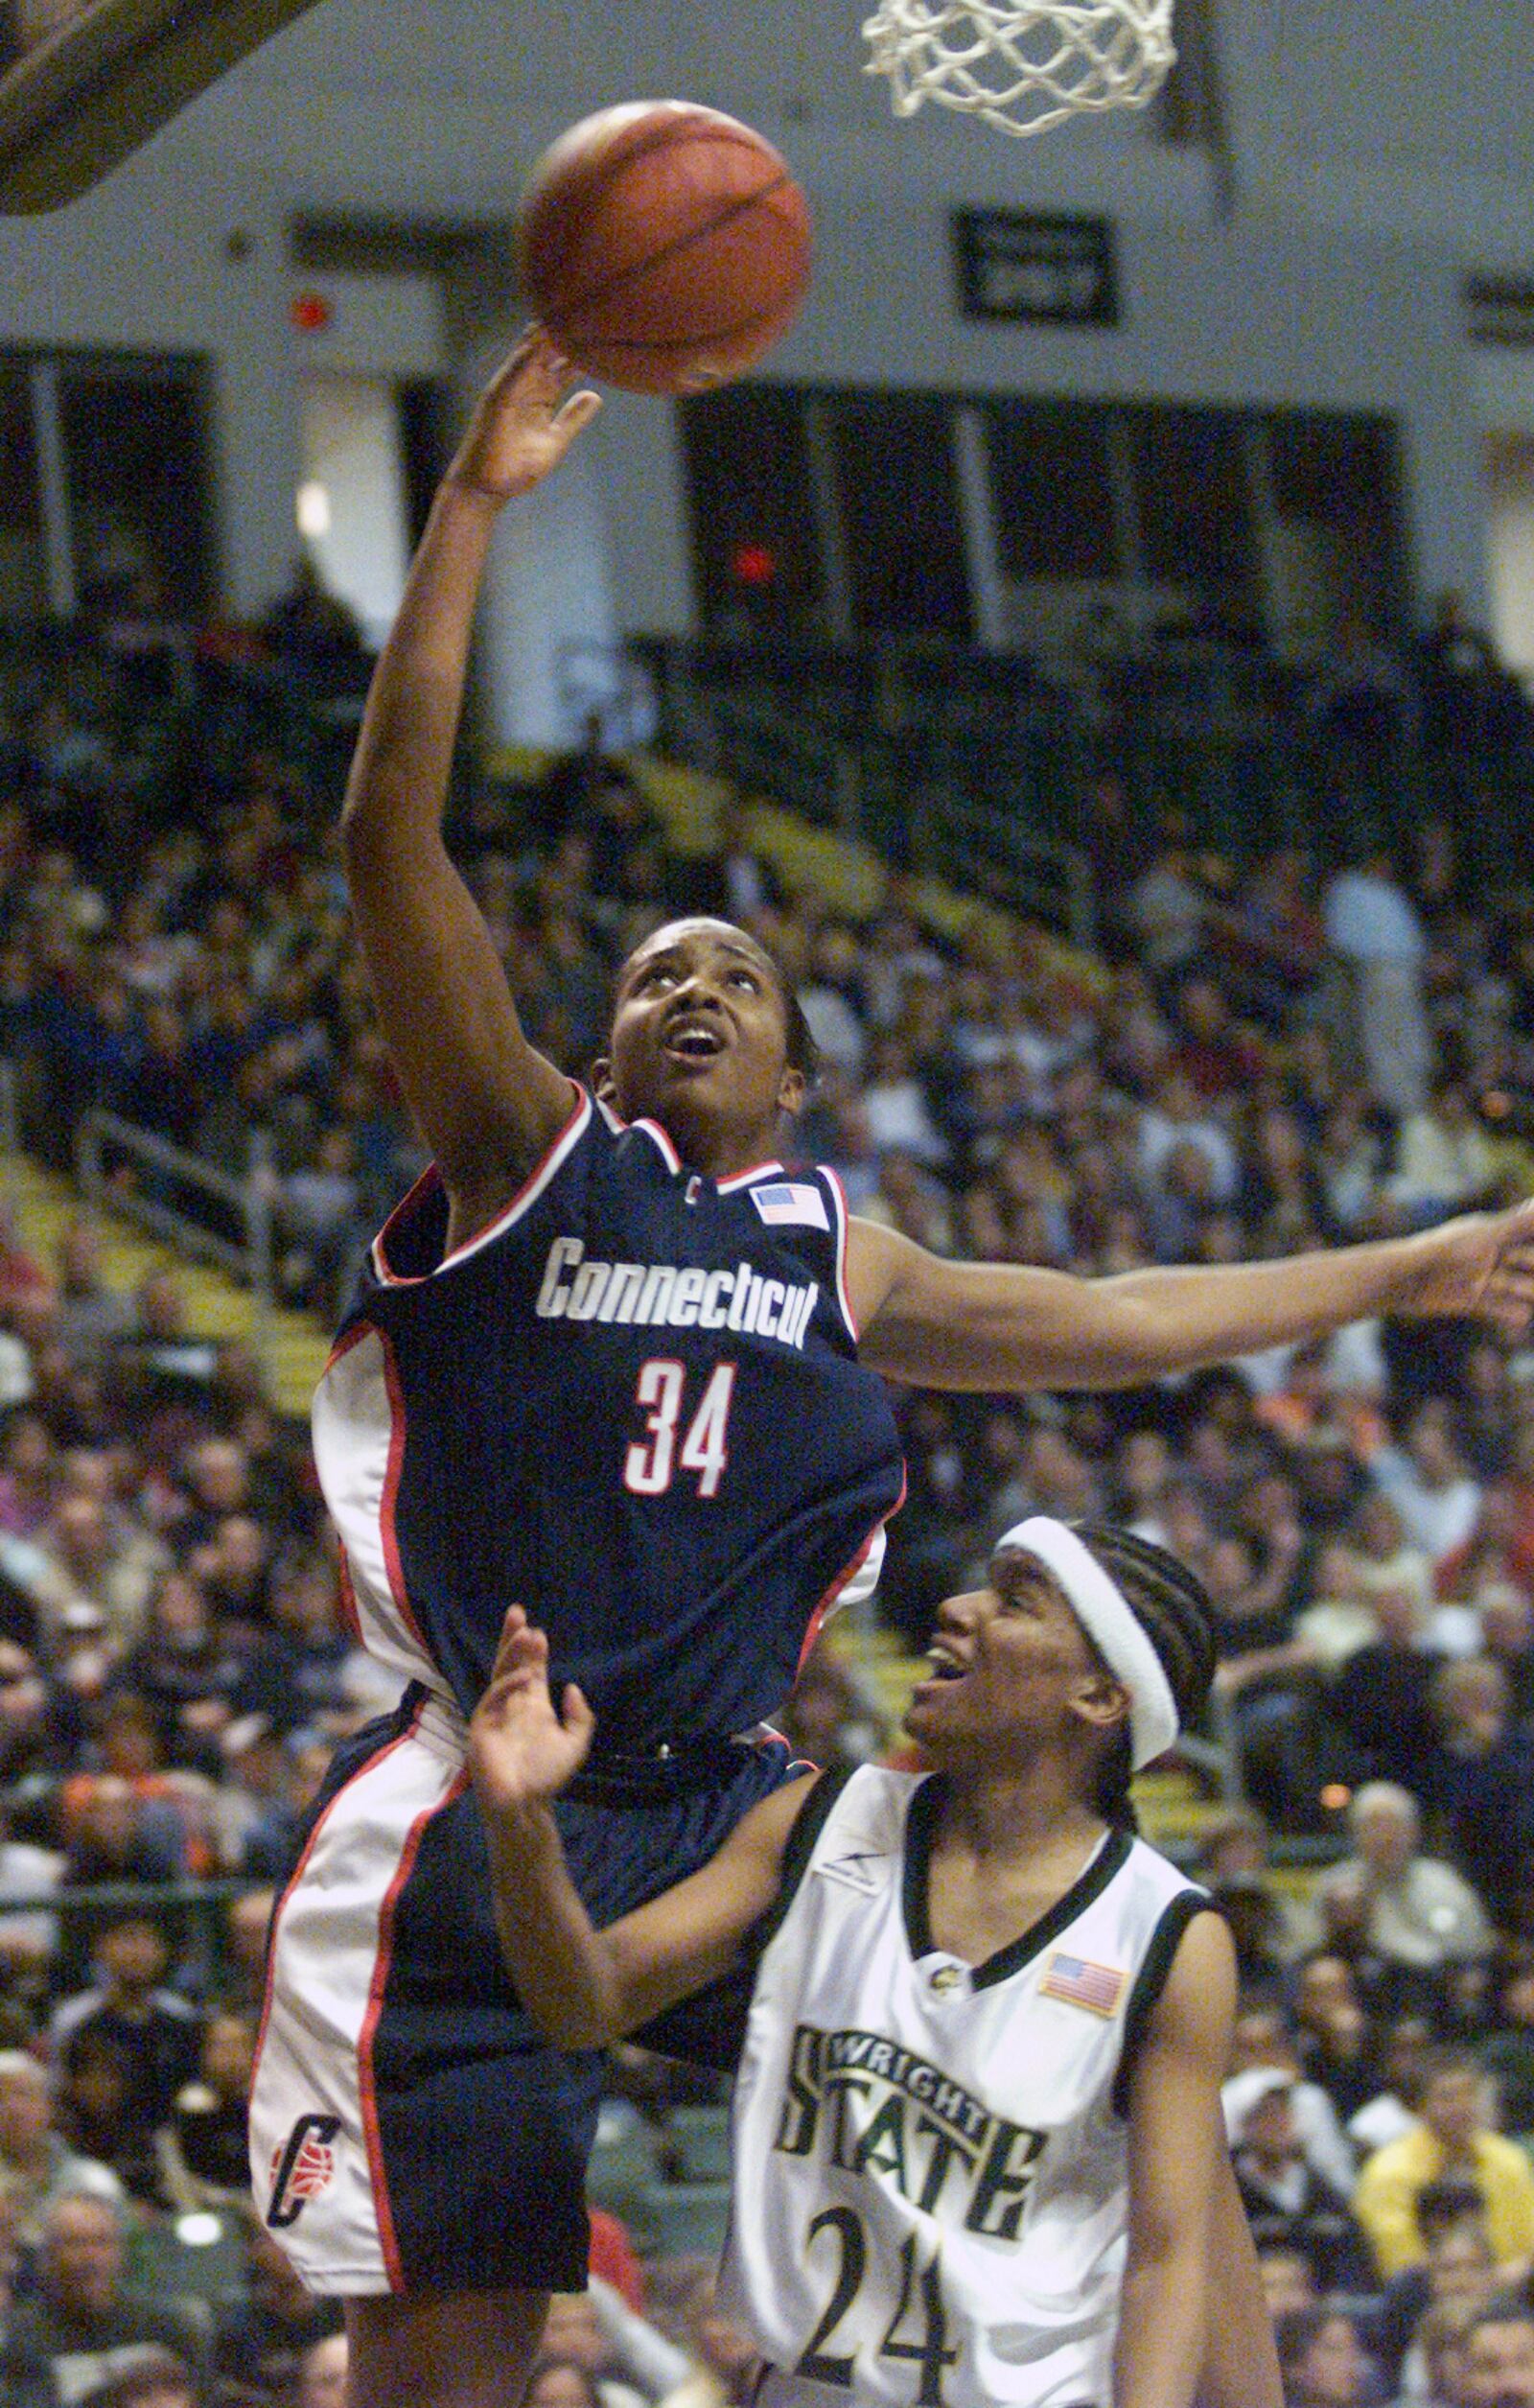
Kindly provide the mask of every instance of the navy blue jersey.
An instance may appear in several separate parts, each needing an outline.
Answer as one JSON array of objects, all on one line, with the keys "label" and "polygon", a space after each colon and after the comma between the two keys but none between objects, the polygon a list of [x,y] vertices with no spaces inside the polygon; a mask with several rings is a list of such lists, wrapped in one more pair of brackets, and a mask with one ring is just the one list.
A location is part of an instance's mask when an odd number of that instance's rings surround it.
[{"label": "navy blue jersey", "polygon": [[581,1089],[570,1120],[515,1201],[471,1243],[446,1254],[447,1198],[434,1171],[402,1204],[378,1240],[314,1399],[319,1477],[344,1543],[359,1635],[384,1660],[472,1708],[487,1683],[505,1607],[519,1601],[550,1637],[553,1682],[578,1679],[599,1718],[598,1745],[639,1754],[680,1738],[745,1732],[781,1703],[820,1614],[857,1581],[865,1588],[904,1478],[897,1434],[881,1379],[858,1365],[845,1281],[847,1208],[831,1174],[770,1164],[720,1182],[686,1169],[658,1124],[624,1124]]}]

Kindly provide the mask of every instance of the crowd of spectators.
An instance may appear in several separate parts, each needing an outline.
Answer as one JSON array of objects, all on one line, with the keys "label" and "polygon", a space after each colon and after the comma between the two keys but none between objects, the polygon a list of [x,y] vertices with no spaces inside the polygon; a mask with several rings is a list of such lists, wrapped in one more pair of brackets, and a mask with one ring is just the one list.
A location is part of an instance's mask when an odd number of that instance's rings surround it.
[{"label": "crowd of spectators", "polygon": [[[1201,1867],[1236,1929],[1244,1987],[1226,2120],[1278,2323],[1291,2401],[1534,2405],[1534,1357],[1462,1326],[1401,1322],[1109,1398],[900,1398],[910,1498],[893,1529],[881,1613],[908,1643],[1024,1512],[1113,1513],[1188,1558],[1213,1598],[1221,1652],[1215,1714],[1191,1777],[1241,1798],[1202,1841]],[[274,1413],[248,1351],[199,1336],[174,1274],[116,1292],[83,1213],[40,1261],[0,1215],[0,1893],[28,1910],[0,1915],[0,2379],[6,2399],[162,2408],[317,2408],[334,2397],[343,2343],[244,2209],[244,2129],[266,1916],[334,1740],[394,1699],[349,1638],[304,1430]],[[863,923],[793,888],[730,811],[708,856],[676,854],[639,780],[591,742],[523,791],[469,780],[454,804],[457,844],[533,1040],[574,1069],[599,1051],[614,963],[675,908],[721,909],[756,929],[795,983],[823,1062],[798,1142],[841,1174],[853,1206],[940,1251],[1107,1274],[1150,1262],[1220,1262],[1400,1231],[1534,1189],[1534,885],[1466,877],[1453,817],[1420,823],[1400,857],[1365,823],[1334,860],[1288,847],[1250,860],[1213,859],[1176,819],[1132,830],[1111,772],[1090,798],[1100,941],[1088,953],[1034,923],[937,935],[898,878]],[[337,793],[265,706],[282,674],[279,626],[257,664],[84,642],[12,646],[0,686],[0,1038],[27,1142],[60,1164],[93,1104],[239,1174],[259,1135],[286,1296],[331,1316],[372,1230],[422,1164],[371,1015],[333,843]],[[531,2397],[546,2408],[745,2397],[751,2370],[695,2268],[639,2267],[613,2232],[593,2304],[563,2303]],[[796,1734],[823,1759],[892,1745],[856,1669],[828,1647],[794,1703]],[[220,2289],[198,2271],[209,2222],[232,2254]],[[198,1208],[169,1171],[159,1200]],[[107,1155],[123,1192],[145,1172]]]}]

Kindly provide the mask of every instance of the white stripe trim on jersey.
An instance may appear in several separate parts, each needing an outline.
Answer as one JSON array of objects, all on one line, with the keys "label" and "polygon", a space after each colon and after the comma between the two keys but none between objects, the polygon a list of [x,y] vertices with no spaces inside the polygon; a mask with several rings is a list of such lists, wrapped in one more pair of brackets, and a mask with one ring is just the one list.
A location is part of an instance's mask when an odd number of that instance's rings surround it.
[{"label": "white stripe trim on jersey", "polygon": [[1021,1521],[1001,1536],[995,1552],[1013,1549],[1032,1555],[1053,1575],[1100,1654],[1129,1693],[1132,1765],[1136,1771],[1167,1752],[1179,1735],[1179,1718],[1170,1683],[1155,1650],[1120,1589],[1080,1538],[1065,1523],[1040,1514]]},{"label": "white stripe trim on jersey", "polygon": [[[669,1170],[677,1174],[686,1166],[669,1134],[659,1121],[648,1114],[626,1123],[605,1099],[599,1096],[595,1100],[613,1134],[622,1134],[630,1129],[641,1131],[654,1141]],[[781,1160],[773,1159],[756,1164],[746,1170],[713,1182],[717,1195],[729,1194],[767,1176],[782,1176]]]},{"label": "white stripe trim on jersey", "polygon": [[846,1274],[849,1231],[849,1215],[845,1192],[839,1175],[827,1165],[820,1165],[831,1195],[836,1220],[835,1253],[837,1301],[846,1326],[855,1345],[860,1342],[861,1333],[851,1306]]},{"label": "white stripe trim on jersey", "polygon": [[647,1115],[631,1122],[625,1120],[605,1097],[596,1094],[594,1101],[614,1135],[622,1135],[632,1130],[641,1132],[652,1141],[669,1172],[676,1174],[683,1168],[681,1158],[668,1135],[660,1123]]},{"label": "white stripe trim on jersey", "polygon": [[429,1170],[392,1214],[373,1243],[370,1259],[381,1284],[395,1289],[420,1286],[480,1251],[527,1212],[550,1181],[587,1128],[592,1112],[592,1098],[574,1081],[569,1082],[576,1100],[569,1117],[524,1181],[499,1215],[462,1245],[447,1252],[429,1274],[398,1274],[390,1270],[384,1250],[390,1231],[415,1196],[420,1193],[436,1169]]},{"label": "white stripe trim on jersey", "polygon": [[906,1493],[906,1477],[903,1463],[899,1494],[887,1513],[880,1515],[859,1547],[827,1588],[810,1617],[800,1649],[796,1672],[802,1670],[825,1622],[845,1605],[861,1605],[873,1594],[881,1575],[887,1549],[887,1523],[903,1506]]},{"label": "white stripe trim on jersey", "polygon": [[336,1348],[316,1386],[312,1407],[312,1433],[315,1466],[329,1511],[341,1538],[360,1639],[371,1656],[404,1677],[436,1687],[441,1678],[412,1611],[398,1547],[394,1517],[406,1436],[403,1391],[386,1335],[370,1321],[357,1322]]},{"label": "white stripe trim on jersey", "polygon": [[767,1176],[782,1176],[783,1166],[779,1160],[769,1160],[753,1166],[749,1169],[714,1182],[716,1193],[722,1196],[747,1186]]},{"label": "white stripe trim on jersey", "polygon": [[647,1134],[656,1145],[670,1171],[677,1174],[684,1167],[681,1157],[668,1134],[659,1122],[646,1114],[627,1125]]}]

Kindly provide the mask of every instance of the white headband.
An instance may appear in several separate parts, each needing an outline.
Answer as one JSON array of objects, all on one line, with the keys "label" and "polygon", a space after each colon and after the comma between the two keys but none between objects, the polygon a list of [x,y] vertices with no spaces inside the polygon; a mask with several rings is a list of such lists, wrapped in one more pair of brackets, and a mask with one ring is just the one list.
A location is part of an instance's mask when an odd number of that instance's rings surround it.
[{"label": "white headband", "polygon": [[1164,1754],[1177,1739],[1180,1725],[1171,1685],[1151,1643],[1119,1588],[1076,1533],[1063,1522],[1042,1515],[1027,1518],[1003,1534],[995,1552],[1014,1548],[1034,1556],[1052,1574],[1099,1653],[1128,1693],[1132,1765],[1136,1771]]}]

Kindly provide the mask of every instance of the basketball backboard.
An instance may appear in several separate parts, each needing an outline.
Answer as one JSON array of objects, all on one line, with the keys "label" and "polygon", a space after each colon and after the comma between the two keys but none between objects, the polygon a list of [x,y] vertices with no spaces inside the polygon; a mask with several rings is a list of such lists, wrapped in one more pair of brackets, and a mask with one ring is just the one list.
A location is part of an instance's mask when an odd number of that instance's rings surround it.
[{"label": "basketball backboard", "polygon": [[314,0],[0,0],[0,215],[51,211],[82,194],[240,58],[314,4]]}]

